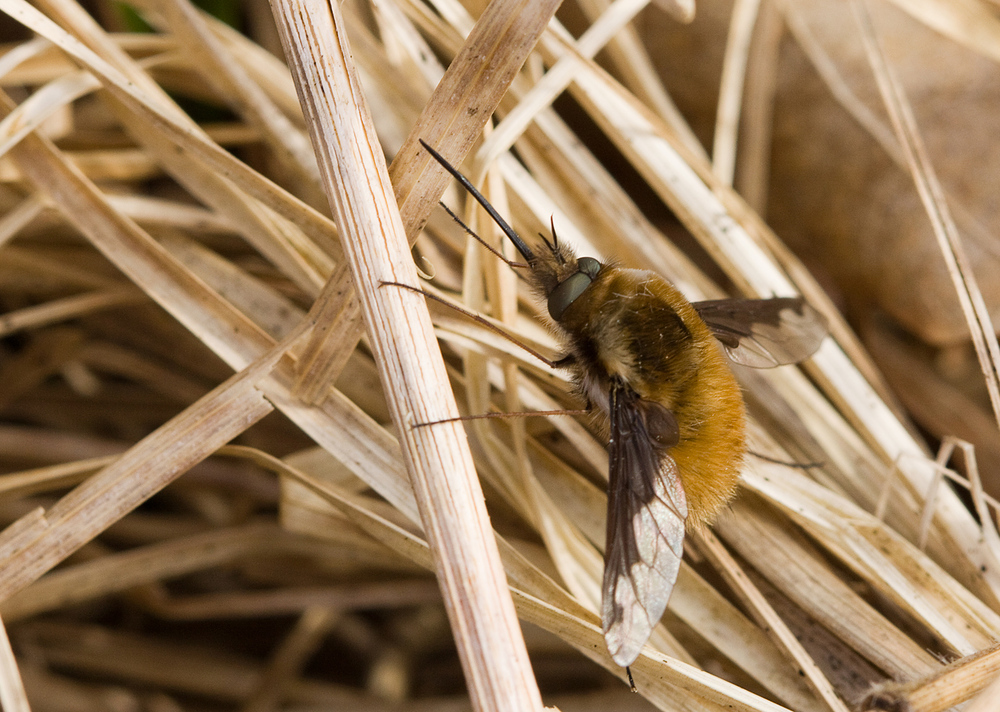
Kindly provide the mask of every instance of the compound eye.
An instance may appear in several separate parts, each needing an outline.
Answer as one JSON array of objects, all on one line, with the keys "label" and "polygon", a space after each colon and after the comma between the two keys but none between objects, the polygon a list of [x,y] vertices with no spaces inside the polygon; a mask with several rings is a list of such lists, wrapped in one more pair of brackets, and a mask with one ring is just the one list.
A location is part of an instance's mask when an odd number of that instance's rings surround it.
[{"label": "compound eye", "polygon": [[559,321],[565,311],[589,286],[601,269],[601,263],[593,258],[585,257],[578,260],[578,272],[567,278],[556,287],[548,297],[548,311],[554,320]]},{"label": "compound eye", "polygon": [[577,272],[563,281],[553,290],[548,299],[548,311],[554,320],[559,321],[564,312],[586,289],[592,283],[592,277],[582,272]]}]

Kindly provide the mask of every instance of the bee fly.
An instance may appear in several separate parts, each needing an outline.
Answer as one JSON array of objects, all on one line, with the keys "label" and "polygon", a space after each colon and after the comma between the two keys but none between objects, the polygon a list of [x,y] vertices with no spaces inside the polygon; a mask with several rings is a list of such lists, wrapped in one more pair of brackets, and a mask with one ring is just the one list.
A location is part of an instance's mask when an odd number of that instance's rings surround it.
[{"label": "bee fly", "polygon": [[706,525],[735,492],[746,447],[744,403],[739,386],[722,353],[722,348],[734,363],[761,368],[797,362],[813,354],[827,333],[826,320],[801,298],[729,299],[689,303],[673,285],[653,272],[619,267],[590,257],[578,257],[553,234],[535,253],[457,169],[422,140],[423,147],[482,205],[527,262],[527,281],[543,301],[566,354],[554,364],[569,371],[580,397],[605,416],[608,435],[609,475],[605,562],[602,592],[602,628],[610,656],[624,668],[635,661],[665,610],[679,571],[686,529]]}]

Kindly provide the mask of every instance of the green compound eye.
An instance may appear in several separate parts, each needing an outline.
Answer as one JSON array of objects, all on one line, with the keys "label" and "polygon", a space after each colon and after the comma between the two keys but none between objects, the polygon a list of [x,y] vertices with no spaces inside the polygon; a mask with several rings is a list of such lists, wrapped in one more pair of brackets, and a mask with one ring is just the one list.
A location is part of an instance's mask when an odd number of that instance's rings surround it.
[{"label": "green compound eye", "polygon": [[583,257],[578,260],[579,271],[567,278],[556,287],[549,296],[547,304],[549,313],[554,320],[559,321],[565,310],[583,293],[600,271],[602,265],[598,260],[588,257]]}]

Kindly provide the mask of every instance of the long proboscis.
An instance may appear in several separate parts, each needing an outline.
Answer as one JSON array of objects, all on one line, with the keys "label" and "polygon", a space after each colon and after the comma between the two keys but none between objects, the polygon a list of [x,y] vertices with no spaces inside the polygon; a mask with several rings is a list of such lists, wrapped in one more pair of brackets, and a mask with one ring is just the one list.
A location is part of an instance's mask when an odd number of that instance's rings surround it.
[{"label": "long proboscis", "polygon": [[535,255],[516,232],[504,219],[489,202],[463,174],[445,159],[442,155],[421,139],[417,139],[427,152],[460,183],[467,192],[474,197],[511,241],[522,256],[530,265],[535,262]]}]

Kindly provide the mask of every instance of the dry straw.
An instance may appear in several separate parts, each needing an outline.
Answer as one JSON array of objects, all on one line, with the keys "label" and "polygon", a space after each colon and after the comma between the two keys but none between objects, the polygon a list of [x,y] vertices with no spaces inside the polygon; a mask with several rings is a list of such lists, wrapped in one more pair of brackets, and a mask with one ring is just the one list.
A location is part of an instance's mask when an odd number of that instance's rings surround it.
[{"label": "dry straw", "polygon": [[[649,3],[639,0],[567,2],[573,35],[555,17],[557,1],[497,0],[482,8],[447,0],[273,4],[287,64],[182,0],[134,3],[155,33],[109,33],[70,0],[0,0],[0,9],[35,34],[2,54],[0,267],[1,334],[12,339],[0,366],[1,456],[0,611],[14,646],[0,635],[0,697],[6,709],[107,709],[117,702],[170,710],[193,698],[240,709],[542,709],[542,699],[563,709],[845,710],[867,702],[892,709],[943,710],[979,694],[975,709],[994,709],[1000,629],[1000,563],[987,500],[976,490],[977,518],[942,480],[942,470],[895,412],[874,369],[822,290],[730,184],[734,168],[763,182],[764,137],[735,137],[741,111],[767,118],[780,28],[787,25],[847,105],[851,103],[791,3],[737,2],[726,56],[713,166],[667,94],[632,23]],[[647,216],[666,205],[741,296],[802,294],[831,320],[831,336],[808,365],[744,374],[755,453],[820,464],[807,470],[749,457],[741,496],[710,531],[693,537],[665,620],[632,668],[639,695],[629,693],[604,647],[599,618],[607,455],[585,419],[492,419],[419,427],[457,414],[574,408],[564,377],[485,326],[490,322],[547,356],[558,351],[515,275],[433,208],[442,195],[457,210],[463,202],[417,140],[425,139],[462,168],[524,235],[555,228],[582,252],[658,270],[695,300],[723,293]],[[908,111],[860,0],[857,13],[896,131],[860,117],[921,184],[968,311],[984,371],[995,381],[996,343]],[[914,16],[989,57],[1000,45],[987,3],[919,4]],[[198,123],[173,101],[179,95],[226,107],[223,120]],[[283,625],[250,654],[233,642],[266,619]],[[618,180],[626,162],[648,189],[640,206]],[[488,221],[471,207],[459,213],[488,241],[505,250]],[[691,4],[666,2],[660,8],[689,20]],[[384,281],[422,286],[435,302]],[[483,314],[478,323],[446,303]]]}]

